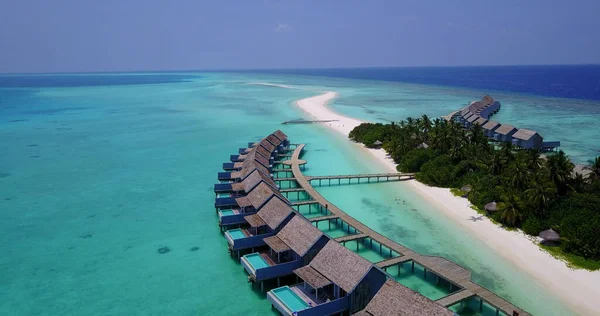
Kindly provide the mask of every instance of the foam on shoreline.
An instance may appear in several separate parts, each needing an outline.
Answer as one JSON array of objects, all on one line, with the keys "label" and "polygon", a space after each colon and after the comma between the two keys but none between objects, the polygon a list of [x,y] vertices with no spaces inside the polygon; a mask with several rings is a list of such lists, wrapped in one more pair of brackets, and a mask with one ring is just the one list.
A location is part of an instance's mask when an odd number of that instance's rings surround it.
[{"label": "foam on shoreline", "polygon": [[[478,213],[473,210],[469,201],[463,198],[454,196],[449,189],[430,187],[417,181],[408,181],[409,185],[415,193],[426,199],[429,203],[448,218],[485,243],[496,252],[533,277],[559,297],[575,311],[583,315],[600,314],[600,302],[597,298],[597,292],[600,288],[600,271],[573,270],[564,263],[543,251],[525,234],[520,231],[508,231],[491,222],[485,217],[477,221],[464,221],[473,216],[479,217]],[[335,122],[322,123],[323,125],[347,137],[352,129],[363,122],[359,120],[340,115],[326,105],[338,95],[334,92],[326,92],[320,95],[296,101],[296,105],[312,118],[319,120],[335,120]],[[356,146],[368,152],[371,157],[391,172],[396,172],[396,165],[384,150],[369,149],[363,146]]]}]

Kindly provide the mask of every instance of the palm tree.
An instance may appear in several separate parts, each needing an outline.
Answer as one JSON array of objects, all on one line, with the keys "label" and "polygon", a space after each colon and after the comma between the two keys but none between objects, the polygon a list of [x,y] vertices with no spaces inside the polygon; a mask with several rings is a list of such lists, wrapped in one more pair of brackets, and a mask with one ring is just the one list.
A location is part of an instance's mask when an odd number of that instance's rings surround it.
[{"label": "palm tree", "polygon": [[522,208],[520,199],[515,194],[507,193],[501,197],[501,202],[497,206],[498,210],[500,213],[500,220],[505,223],[513,227],[517,222],[521,220],[522,216],[521,211]]},{"label": "palm tree", "polygon": [[587,170],[591,172],[586,176],[586,180],[593,182],[600,180],[600,157],[596,157],[593,162],[591,166],[587,166],[586,165],[585,170]]},{"label": "palm tree", "polygon": [[530,170],[536,170],[541,166],[543,161],[542,160],[538,151],[531,149],[533,150],[528,150],[526,151],[526,155],[527,165]]},{"label": "palm tree", "polygon": [[531,184],[529,189],[525,191],[530,203],[536,211],[538,216],[546,216],[545,212],[550,203],[555,199],[557,191],[555,185],[551,182],[540,177],[537,177]]},{"label": "palm tree", "polygon": [[496,151],[494,151],[489,162],[489,169],[493,175],[499,175],[502,171],[504,163],[504,161],[502,155]]},{"label": "palm tree", "polygon": [[509,179],[509,183],[516,189],[521,189],[525,187],[528,181],[529,171],[526,166],[524,162],[520,160],[516,160],[511,167],[511,175]]},{"label": "palm tree", "polygon": [[565,153],[561,149],[557,154],[549,157],[547,161],[547,166],[550,171],[550,175],[558,190],[559,195],[563,195],[566,193],[567,185],[571,177],[574,164],[570,161]]},{"label": "palm tree", "polygon": [[576,173],[574,177],[571,180],[569,186],[570,189],[577,192],[582,192],[586,183],[587,179],[580,173]]},{"label": "palm tree", "polygon": [[513,151],[513,147],[511,143],[509,142],[503,142],[501,145],[500,153],[501,153],[503,157],[505,162],[508,163],[512,161],[514,157]]}]

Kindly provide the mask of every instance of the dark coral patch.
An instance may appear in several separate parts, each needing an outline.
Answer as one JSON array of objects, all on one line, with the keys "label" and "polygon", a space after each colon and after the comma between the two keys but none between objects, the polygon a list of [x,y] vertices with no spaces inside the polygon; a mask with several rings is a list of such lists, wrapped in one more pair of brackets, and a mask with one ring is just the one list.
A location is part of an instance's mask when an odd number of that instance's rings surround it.
[{"label": "dark coral patch", "polygon": [[172,250],[168,247],[162,247],[160,248],[156,251],[160,254],[165,254],[171,251]]},{"label": "dark coral patch", "polygon": [[188,250],[192,252],[200,250],[199,249],[199,247],[195,246],[193,247],[192,247]]}]

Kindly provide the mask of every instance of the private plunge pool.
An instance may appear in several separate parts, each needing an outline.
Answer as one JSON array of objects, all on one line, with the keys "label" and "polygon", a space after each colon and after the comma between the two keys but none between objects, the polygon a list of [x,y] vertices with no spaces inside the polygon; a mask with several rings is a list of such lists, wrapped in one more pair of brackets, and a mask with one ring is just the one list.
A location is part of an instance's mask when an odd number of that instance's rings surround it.
[{"label": "private plunge pool", "polygon": [[253,253],[244,256],[249,263],[254,269],[255,270],[263,268],[270,266],[264,259],[261,255],[260,253]]},{"label": "private plunge pool", "polygon": [[226,233],[230,235],[232,239],[236,239],[245,238],[246,236],[242,230],[238,228],[236,229],[232,229],[227,231]]},{"label": "private plunge pool", "polygon": [[279,288],[271,290],[272,295],[286,307],[291,313],[306,309],[311,306],[301,298],[293,291],[288,286],[284,286]]}]

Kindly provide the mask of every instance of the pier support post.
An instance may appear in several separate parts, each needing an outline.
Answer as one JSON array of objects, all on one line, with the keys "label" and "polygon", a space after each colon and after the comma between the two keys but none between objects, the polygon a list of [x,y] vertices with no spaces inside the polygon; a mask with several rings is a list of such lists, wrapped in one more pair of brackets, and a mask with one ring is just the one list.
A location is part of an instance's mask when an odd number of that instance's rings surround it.
[{"label": "pier support post", "polygon": [[484,299],[480,298],[480,304],[479,308],[480,312],[482,311],[483,307],[483,300]]},{"label": "pier support post", "polygon": [[411,269],[413,274],[414,274],[414,261],[412,261],[412,265]]},{"label": "pier support post", "polygon": [[280,287],[280,277],[277,277],[277,286]]},{"label": "pier support post", "polygon": [[426,277],[427,270],[428,269],[424,268],[424,280],[426,280],[427,276]]},{"label": "pier support post", "polygon": [[264,292],[264,281],[262,281],[261,280],[260,285],[261,292]]}]

